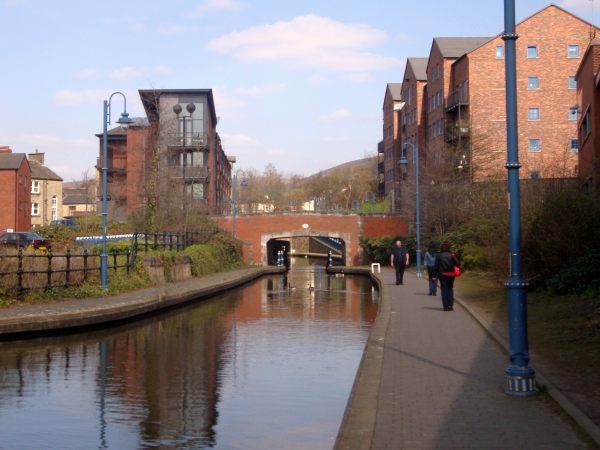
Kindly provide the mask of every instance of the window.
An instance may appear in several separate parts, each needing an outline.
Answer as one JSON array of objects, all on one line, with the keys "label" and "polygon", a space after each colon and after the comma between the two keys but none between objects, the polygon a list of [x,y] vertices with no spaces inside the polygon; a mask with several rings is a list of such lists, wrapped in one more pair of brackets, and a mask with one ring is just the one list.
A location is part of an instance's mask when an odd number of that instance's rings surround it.
[{"label": "window", "polygon": [[31,193],[38,194],[40,191],[40,182],[36,180],[32,180],[31,187]]},{"label": "window", "polygon": [[569,46],[568,44],[568,53],[567,53],[569,58],[575,58],[579,57],[579,45],[574,44],[570,44]]},{"label": "window", "polygon": [[540,146],[540,139],[529,139],[528,142],[528,148],[529,152],[539,152],[541,151]]},{"label": "window", "polygon": [[58,218],[58,212],[57,197],[55,196],[53,196],[51,200],[51,210],[52,220],[57,220]]},{"label": "window", "polygon": [[34,216],[39,216],[39,204],[37,203],[32,203],[31,208],[31,215]]},{"label": "window", "polygon": [[495,48],[495,55],[496,59],[503,59],[504,57],[504,47],[501,45],[497,45]]},{"label": "window", "polygon": [[569,150],[573,152],[577,152],[579,148],[578,141],[578,139],[574,138],[570,139],[569,140]]},{"label": "window", "polygon": [[568,79],[568,88],[571,89],[575,89],[577,88],[576,77],[574,76],[569,76]]},{"label": "window", "polygon": [[569,109],[568,116],[568,120],[573,121],[579,120],[578,119],[578,108],[576,107],[570,107]]},{"label": "window", "polygon": [[529,178],[532,179],[538,179],[540,178],[540,174],[539,171],[531,171],[529,174]]},{"label": "window", "polygon": [[580,134],[582,142],[584,142],[591,132],[590,125],[590,113],[589,109],[588,109],[583,117],[583,118],[580,124]]},{"label": "window", "polygon": [[528,108],[528,120],[533,121],[535,121],[540,120],[539,109],[540,108],[534,107],[530,107],[532,108]]},{"label": "window", "polygon": [[536,45],[531,45],[527,47],[527,58],[537,58],[538,56],[538,49]]},{"label": "window", "polygon": [[539,87],[539,78],[536,76],[531,76],[529,77],[528,78],[528,89],[538,89]]}]

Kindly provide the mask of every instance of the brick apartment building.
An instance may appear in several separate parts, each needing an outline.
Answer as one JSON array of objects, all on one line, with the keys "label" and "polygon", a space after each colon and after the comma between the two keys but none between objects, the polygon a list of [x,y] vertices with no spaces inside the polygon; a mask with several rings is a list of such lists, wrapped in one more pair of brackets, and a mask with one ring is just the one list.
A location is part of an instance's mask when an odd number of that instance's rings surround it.
[{"label": "brick apartment building", "polygon": [[15,231],[29,231],[31,228],[31,199],[30,195],[31,187],[31,169],[29,163],[25,154],[19,153],[13,153],[9,147],[3,146],[0,151],[0,234],[8,230]]},{"label": "brick apartment building", "polygon": [[425,107],[427,112],[426,129],[426,144],[424,148],[430,176],[438,179],[447,169],[448,163],[457,168],[463,156],[457,157],[456,152],[449,152],[450,149],[454,150],[458,147],[467,148],[468,139],[463,138],[464,133],[453,134],[446,132],[447,126],[451,129],[450,123],[456,121],[462,111],[449,107],[456,95],[451,84],[454,77],[453,71],[454,67],[453,63],[470,51],[480,46],[491,38],[488,37],[438,37],[433,39],[427,66],[427,101]]},{"label": "brick apartment building", "polygon": [[425,125],[427,118],[427,110],[423,103],[427,97],[427,68],[428,58],[408,58],[403,76],[402,97],[404,104],[400,112],[400,137],[401,141],[400,153],[405,155],[410,163],[407,167],[399,167],[400,172],[399,183],[396,188],[401,191],[396,195],[400,203],[398,210],[407,210],[401,205],[407,205],[407,199],[411,203],[414,197],[413,149],[419,149],[419,162],[423,162],[424,148],[420,148],[426,143]]},{"label": "brick apartment building", "polygon": [[600,40],[594,39],[589,45],[582,58],[582,62],[576,75],[578,107],[581,113],[578,128],[578,138],[580,145],[578,156],[578,167],[579,181],[586,191],[596,195],[600,195],[600,141],[597,136],[600,131]]},{"label": "brick apartment building", "polygon": [[[133,124],[126,128],[118,126],[108,132],[108,178],[109,216],[122,221],[132,214],[143,215],[149,192],[154,189],[157,194],[159,211],[169,207],[212,214],[222,214],[229,211],[231,194],[231,164],[224,153],[216,128],[217,120],[212,89],[176,89],[172,90],[139,90],[147,118],[135,119]],[[102,135],[98,134],[100,141],[100,156],[97,167],[102,169]]]},{"label": "brick apartment building", "polygon": [[48,225],[51,221],[62,218],[62,202],[63,198],[62,185],[62,178],[50,169],[44,165],[44,161],[45,153],[36,151],[37,152],[28,154],[28,158],[31,171],[31,224],[33,228],[40,226]]},{"label": "brick apartment building", "polygon": [[[406,66],[401,99],[405,104],[401,112],[400,141],[418,144],[424,170],[421,182],[426,186],[443,177],[465,176],[474,182],[505,177],[506,141],[504,58],[504,43],[500,34],[493,37],[434,37],[428,58],[409,58]],[[522,166],[520,178],[571,178],[577,176],[578,152],[582,138],[578,134],[578,124],[587,130],[585,117],[579,117],[593,101],[582,101],[591,95],[592,80],[598,69],[584,68],[578,70],[592,34],[592,25],[555,5],[550,5],[517,24],[517,68],[519,152]],[[596,160],[592,151],[583,148],[579,159],[582,163],[582,183],[587,182]],[[415,64],[427,59],[426,82],[416,79]],[[588,80],[577,99],[577,77]],[[420,95],[423,101],[408,107],[409,100]],[[402,183],[408,185],[409,175]],[[592,145],[593,139],[584,145]]]},{"label": "brick apartment building", "polygon": [[383,139],[378,145],[378,152],[379,156],[378,171],[380,174],[380,193],[381,195],[381,186],[383,182],[383,193],[390,196],[394,211],[398,196],[397,182],[399,181],[399,171],[397,163],[400,154],[399,127],[399,111],[402,107],[403,103],[401,99],[402,83],[388,83],[386,87],[383,106]]},{"label": "brick apartment building", "polygon": [[[516,45],[519,146],[521,167],[520,178],[568,178],[577,176],[577,154],[578,148],[577,131],[578,113],[575,76],[583,54],[590,40],[590,24],[556,5],[550,5],[516,25],[516,31],[519,36]],[[451,90],[445,101],[446,141],[449,144],[461,139],[461,147],[450,146],[457,151],[458,165],[468,166],[471,178],[476,181],[505,176],[506,142],[504,60],[504,44],[500,34],[461,56],[453,63],[449,81]]]}]

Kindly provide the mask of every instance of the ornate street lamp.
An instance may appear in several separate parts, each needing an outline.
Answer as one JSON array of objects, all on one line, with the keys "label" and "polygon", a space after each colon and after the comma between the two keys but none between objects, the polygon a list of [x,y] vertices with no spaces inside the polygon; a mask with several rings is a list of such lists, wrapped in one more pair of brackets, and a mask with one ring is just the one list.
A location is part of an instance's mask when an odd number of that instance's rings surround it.
[{"label": "ornate street lamp", "polygon": [[107,275],[107,192],[108,148],[108,128],[111,118],[111,100],[114,95],[118,94],[123,97],[124,105],[124,109],[120,117],[116,123],[123,125],[128,125],[134,122],[126,111],[126,98],[124,94],[120,92],[115,92],[110,95],[109,99],[103,102],[103,148],[102,181],[102,239],[101,262],[101,281],[102,289],[107,290],[108,286]]},{"label": "ornate street lamp", "polygon": [[400,165],[404,167],[408,166],[408,161],[406,157],[406,146],[410,145],[412,149],[412,154],[415,167],[415,180],[416,210],[415,218],[416,236],[416,277],[422,277],[421,262],[420,231],[420,203],[419,180],[419,152],[418,147],[409,142],[405,142],[402,147],[402,155],[398,163]]}]

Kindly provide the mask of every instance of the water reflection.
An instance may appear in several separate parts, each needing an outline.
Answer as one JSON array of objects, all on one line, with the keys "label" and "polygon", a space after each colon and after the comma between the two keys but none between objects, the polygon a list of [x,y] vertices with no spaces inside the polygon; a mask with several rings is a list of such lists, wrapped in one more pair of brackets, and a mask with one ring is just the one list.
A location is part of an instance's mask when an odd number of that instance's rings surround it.
[{"label": "water reflection", "polygon": [[264,279],[209,301],[121,327],[79,335],[0,343],[0,447],[4,449],[156,448],[331,448],[369,329],[377,311],[368,280],[328,276],[321,271],[305,268],[292,271],[288,277],[278,276]]}]

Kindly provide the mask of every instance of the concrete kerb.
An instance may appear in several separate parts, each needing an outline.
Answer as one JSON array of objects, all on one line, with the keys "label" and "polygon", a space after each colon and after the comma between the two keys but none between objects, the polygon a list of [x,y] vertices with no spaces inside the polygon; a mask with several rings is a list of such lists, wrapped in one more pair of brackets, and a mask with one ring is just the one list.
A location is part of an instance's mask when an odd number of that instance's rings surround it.
[{"label": "concrete kerb", "polygon": [[[254,280],[264,275],[283,272],[284,268],[268,266],[213,275],[214,283],[206,285],[207,278],[199,278],[152,288],[118,294],[114,296],[95,299],[72,300],[73,309],[65,309],[61,303],[42,305],[43,309],[27,313],[16,311],[10,316],[10,312],[0,319],[0,336],[9,336],[21,334],[51,332],[74,329],[89,326],[105,325],[116,322],[171,308],[232,289]],[[91,303],[85,306],[86,300]]]},{"label": "concrete kerb", "polygon": [[[373,273],[367,268],[331,267],[328,271],[335,273],[357,274],[370,276],[379,288],[381,301],[379,313],[371,330],[347,405],[334,448],[339,449],[361,449],[370,448],[375,426],[375,420],[378,401],[378,394],[383,363],[383,347],[390,318],[390,304],[388,290],[378,275]],[[594,440],[596,444],[600,445],[600,427],[575,405],[539,370],[535,369],[537,378],[541,384],[545,386],[548,393],[569,416]],[[508,342],[493,329],[491,325],[476,311],[460,298],[455,297],[455,301],[469,314],[508,355],[509,351]],[[374,365],[370,369],[367,365]]]},{"label": "concrete kerb", "polygon": [[[596,444],[600,445],[600,427],[596,424],[582,411],[565,396],[556,385],[537,368],[534,367],[537,379],[546,389],[548,393],[571,418],[594,440]],[[483,317],[462,299],[455,297],[455,302],[468,312],[473,318],[508,355],[510,351],[509,343],[500,335],[494,330],[490,323],[486,321]]]},{"label": "concrete kerb", "polygon": [[380,296],[380,305],[377,317],[371,329],[346,407],[334,447],[336,449],[363,449],[371,447],[376,420],[378,401],[378,394],[382,376],[384,344],[390,318],[391,308],[389,297],[389,291],[378,274],[373,274],[366,268],[331,267],[327,272],[369,276],[379,290]]}]

